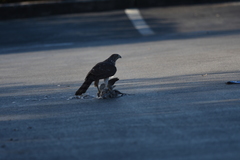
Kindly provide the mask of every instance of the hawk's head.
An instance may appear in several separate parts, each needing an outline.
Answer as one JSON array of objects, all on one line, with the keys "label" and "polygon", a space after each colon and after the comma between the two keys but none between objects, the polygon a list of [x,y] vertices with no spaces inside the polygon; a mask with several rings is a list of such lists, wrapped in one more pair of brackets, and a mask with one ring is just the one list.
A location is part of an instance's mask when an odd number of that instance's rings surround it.
[{"label": "hawk's head", "polygon": [[109,58],[104,61],[110,63],[111,63],[115,65],[116,60],[122,57],[118,54],[112,54]]},{"label": "hawk's head", "polygon": [[119,54],[112,54],[109,58],[114,61],[116,62],[117,59],[122,58]]}]

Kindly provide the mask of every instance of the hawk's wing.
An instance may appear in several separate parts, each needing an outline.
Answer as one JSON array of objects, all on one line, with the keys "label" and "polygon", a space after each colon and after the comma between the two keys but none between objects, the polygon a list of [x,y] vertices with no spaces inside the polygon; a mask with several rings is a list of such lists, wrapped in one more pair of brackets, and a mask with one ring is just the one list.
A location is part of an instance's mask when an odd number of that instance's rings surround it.
[{"label": "hawk's wing", "polygon": [[108,78],[112,76],[116,73],[117,69],[116,69],[115,65],[114,65],[110,63],[105,62],[101,62],[97,64],[91,69],[86,78],[90,77],[94,79],[92,80],[96,80]]}]

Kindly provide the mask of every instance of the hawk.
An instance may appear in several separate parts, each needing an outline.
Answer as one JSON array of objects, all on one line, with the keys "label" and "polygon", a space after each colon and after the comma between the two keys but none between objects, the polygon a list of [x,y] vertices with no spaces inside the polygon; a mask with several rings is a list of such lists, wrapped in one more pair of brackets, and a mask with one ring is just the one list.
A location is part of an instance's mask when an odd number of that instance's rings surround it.
[{"label": "hawk", "polygon": [[76,91],[75,95],[81,95],[86,92],[90,85],[91,85],[93,81],[96,88],[97,86],[98,92],[99,94],[100,92],[99,85],[99,81],[100,79],[104,79],[105,86],[108,86],[108,83],[109,77],[113,76],[116,73],[117,69],[115,65],[116,60],[122,57],[118,54],[112,54],[111,56],[104,61],[102,62],[97,63],[89,72],[86,77],[84,82],[80,88]]}]

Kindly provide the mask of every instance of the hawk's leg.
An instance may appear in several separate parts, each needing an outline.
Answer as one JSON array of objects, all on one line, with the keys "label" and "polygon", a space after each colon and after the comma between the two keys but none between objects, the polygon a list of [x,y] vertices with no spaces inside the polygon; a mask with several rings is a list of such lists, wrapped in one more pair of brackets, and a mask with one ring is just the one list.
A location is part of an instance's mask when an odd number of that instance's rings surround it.
[{"label": "hawk's leg", "polygon": [[97,87],[98,93],[100,93],[99,84],[99,80],[97,80],[94,82],[94,86]]},{"label": "hawk's leg", "polygon": [[109,78],[106,78],[104,79],[105,87],[108,87],[108,84]]}]

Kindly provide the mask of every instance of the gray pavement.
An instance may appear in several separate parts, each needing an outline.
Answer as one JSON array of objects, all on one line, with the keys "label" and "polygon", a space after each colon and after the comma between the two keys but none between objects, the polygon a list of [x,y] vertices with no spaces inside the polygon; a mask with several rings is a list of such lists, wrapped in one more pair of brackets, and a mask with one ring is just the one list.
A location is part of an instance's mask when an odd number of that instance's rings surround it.
[{"label": "gray pavement", "polygon": [[[19,20],[0,21],[0,104],[0,159],[12,160],[19,159],[144,159],[167,159],[171,160],[182,159],[224,159],[238,160],[240,156],[239,116],[240,110],[240,85],[226,85],[227,80],[240,80],[239,64],[240,56],[239,3],[183,7],[152,8],[140,10],[142,15],[156,34],[152,36],[141,36],[134,28],[123,11],[81,14]],[[91,99],[70,99],[83,81],[87,73],[92,66],[113,53],[119,53],[123,58],[117,61],[118,70],[116,76],[120,78],[116,88],[122,92],[132,94],[120,98],[107,100]],[[92,85],[87,92],[91,95],[96,95],[96,89]]]}]

